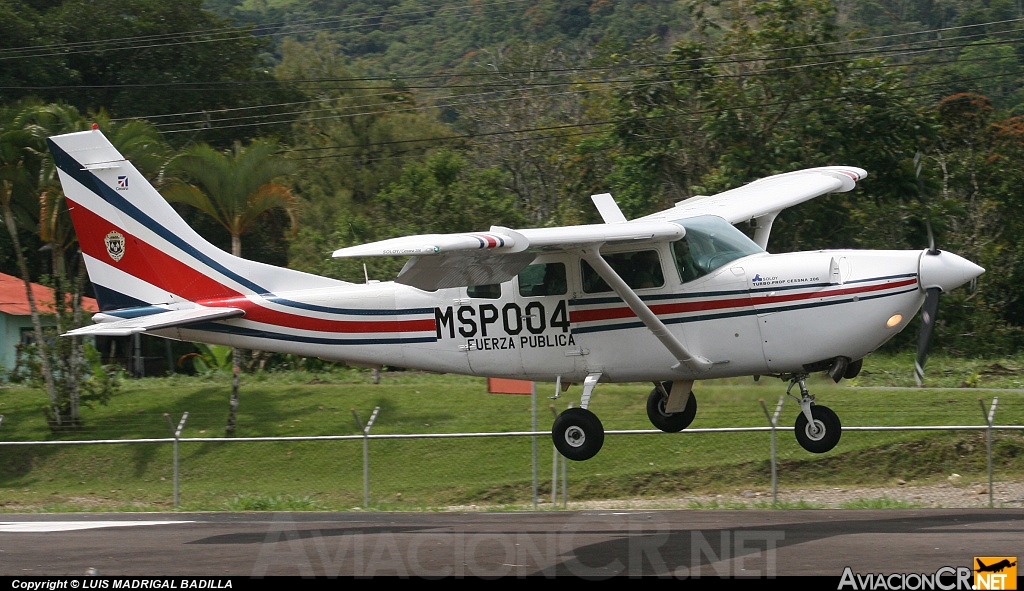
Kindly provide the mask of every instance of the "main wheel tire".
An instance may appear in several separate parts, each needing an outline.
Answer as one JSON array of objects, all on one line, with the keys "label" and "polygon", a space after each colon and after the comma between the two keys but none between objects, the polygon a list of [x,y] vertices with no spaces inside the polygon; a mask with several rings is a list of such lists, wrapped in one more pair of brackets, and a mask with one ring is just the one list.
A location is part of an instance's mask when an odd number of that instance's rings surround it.
[{"label": "main wheel tire", "polygon": [[552,427],[552,436],[555,447],[566,458],[576,461],[583,461],[591,458],[596,455],[603,445],[604,435],[603,425],[594,413],[588,410],[580,408],[570,408],[558,415]]},{"label": "main wheel tire", "polygon": [[824,453],[833,449],[839,441],[841,436],[841,424],[837,415],[830,409],[824,406],[812,405],[811,412],[814,423],[809,423],[802,411],[797,417],[794,428],[797,440],[804,449],[813,453]]},{"label": "main wheel tire", "polygon": [[[667,399],[658,388],[654,388],[647,399],[647,412],[650,422],[657,428],[665,432],[672,433],[682,431],[691,424],[695,417],[697,410],[697,405],[695,396],[691,390],[685,408],[681,412],[671,413],[665,411]],[[666,393],[671,391],[671,382],[663,383]]]}]

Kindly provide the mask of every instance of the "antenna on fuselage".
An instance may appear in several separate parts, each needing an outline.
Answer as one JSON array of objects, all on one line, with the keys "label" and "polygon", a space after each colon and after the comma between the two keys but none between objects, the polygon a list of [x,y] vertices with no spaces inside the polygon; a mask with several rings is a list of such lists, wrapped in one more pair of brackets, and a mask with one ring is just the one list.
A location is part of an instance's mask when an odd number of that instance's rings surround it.
[{"label": "antenna on fuselage", "polygon": [[363,265],[364,274],[365,281],[368,285],[370,282],[368,276],[367,264],[363,263]]}]

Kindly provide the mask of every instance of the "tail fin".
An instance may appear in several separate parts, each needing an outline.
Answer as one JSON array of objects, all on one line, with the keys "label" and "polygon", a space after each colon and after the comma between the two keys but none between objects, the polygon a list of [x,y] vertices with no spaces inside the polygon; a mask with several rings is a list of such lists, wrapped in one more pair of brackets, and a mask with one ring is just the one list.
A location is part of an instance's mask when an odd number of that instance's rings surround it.
[{"label": "tail fin", "polygon": [[94,286],[100,309],[105,312],[142,307],[154,311],[187,308],[198,302],[221,302],[297,289],[345,285],[340,281],[234,257],[201,238],[141,174],[117,150],[98,129],[50,137],[48,142],[55,161],[90,279]]}]

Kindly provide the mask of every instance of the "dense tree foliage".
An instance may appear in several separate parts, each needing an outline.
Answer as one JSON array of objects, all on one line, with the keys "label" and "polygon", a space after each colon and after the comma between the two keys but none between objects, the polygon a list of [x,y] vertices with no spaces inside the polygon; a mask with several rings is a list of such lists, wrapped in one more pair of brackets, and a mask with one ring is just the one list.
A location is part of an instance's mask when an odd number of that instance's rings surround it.
[{"label": "dense tree foliage", "polygon": [[624,46],[653,35],[667,39],[687,29],[686,15],[679,2],[672,0],[644,0],[625,2],[609,0],[529,0],[462,2],[438,0],[365,0],[354,2],[347,0],[284,0],[277,2],[242,2],[234,0],[210,0],[207,4],[219,13],[242,21],[270,27],[279,35],[302,37],[314,33],[328,35],[344,55],[350,56],[355,64],[376,75],[449,73],[486,48],[498,48],[537,42],[561,44],[577,41],[590,45],[605,43]]},{"label": "dense tree foliage", "polygon": [[[148,118],[166,131],[175,144],[197,139],[228,144],[235,138],[259,135],[274,127],[276,107],[270,106],[295,97],[278,84],[265,57],[270,41],[234,27],[230,21],[202,8],[202,0],[163,1],[159,0],[70,0],[50,2],[23,0],[0,0],[0,99],[14,99],[31,95],[46,101],[63,101],[86,113],[104,109],[120,118]],[[221,118],[237,109],[246,109],[250,119],[225,128]]]},{"label": "dense tree foliage", "polygon": [[[1024,226],[1020,188],[1024,182],[1024,52],[1021,3],[1008,0],[636,0],[536,0],[443,2],[439,0],[283,0],[272,2],[217,0],[162,3],[151,0],[0,0],[0,105],[31,96],[43,104],[65,102],[91,118],[118,123],[147,118],[160,135],[141,134],[136,145],[153,177],[167,173],[166,162],[198,141],[219,150],[260,136],[279,143],[278,157],[297,164],[287,188],[294,194],[299,232],[288,240],[286,210],[276,209],[239,235],[250,257],[355,281],[364,279],[362,264],[330,260],[329,253],[342,246],[408,233],[484,229],[492,224],[548,225],[597,221],[588,195],[610,191],[628,216],[642,215],[688,197],[734,187],[765,175],[819,165],[852,164],[870,172],[858,190],[787,209],[774,224],[770,251],[828,247],[926,247],[930,228],[939,247],[963,253],[988,269],[976,287],[945,296],[936,344],[969,355],[1019,351],[1024,341]],[[35,276],[53,269],[36,251],[44,244],[58,245],[74,260],[74,240],[39,222],[18,227],[28,270]],[[212,217],[190,214],[189,222],[227,250],[228,238]],[[365,272],[377,280],[392,277],[403,261],[374,260]],[[16,259],[9,239],[0,245],[0,270],[11,273]],[[37,196],[46,194],[46,182],[33,181]],[[257,233],[274,239],[246,240]]]}]

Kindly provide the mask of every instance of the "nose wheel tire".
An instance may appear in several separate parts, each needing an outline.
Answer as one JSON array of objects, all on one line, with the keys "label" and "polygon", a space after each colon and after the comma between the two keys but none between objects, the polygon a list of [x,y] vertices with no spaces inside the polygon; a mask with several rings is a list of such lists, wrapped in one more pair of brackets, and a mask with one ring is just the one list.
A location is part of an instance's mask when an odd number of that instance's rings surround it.
[{"label": "nose wheel tire", "polygon": [[796,420],[794,428],[797,440],[804,449],[813,453],[826,453],[835,447],[841,438],[841,424],[837,415],[830,408],[823,406],[814,405],[810,407],[813,421],[809,422],[804,414],[800,413]]},{"label": "nose wheel tire", "polygon": [[595,414],[588,410],[581,408],[570,408],[558,415],[552,428],[552,436],[554,445],[561,455],[571,460],[582,461],[589,459],[596,455],[603,445],[604,435],[603,426]]},{"label": "nose wheel tire", "polygon": [[[695,417],[697,410],[696,398],[691,390],[687,402],[683,410],[679,412],[669,413],[665,411],[667,399],[658,388],[654,388],[649,395],[647,402],[647,414],[652,425],[665,432],[672,433],[682,431],[691,424]],[[671,382],[664,384],[666,391],[670,391]]]}]

